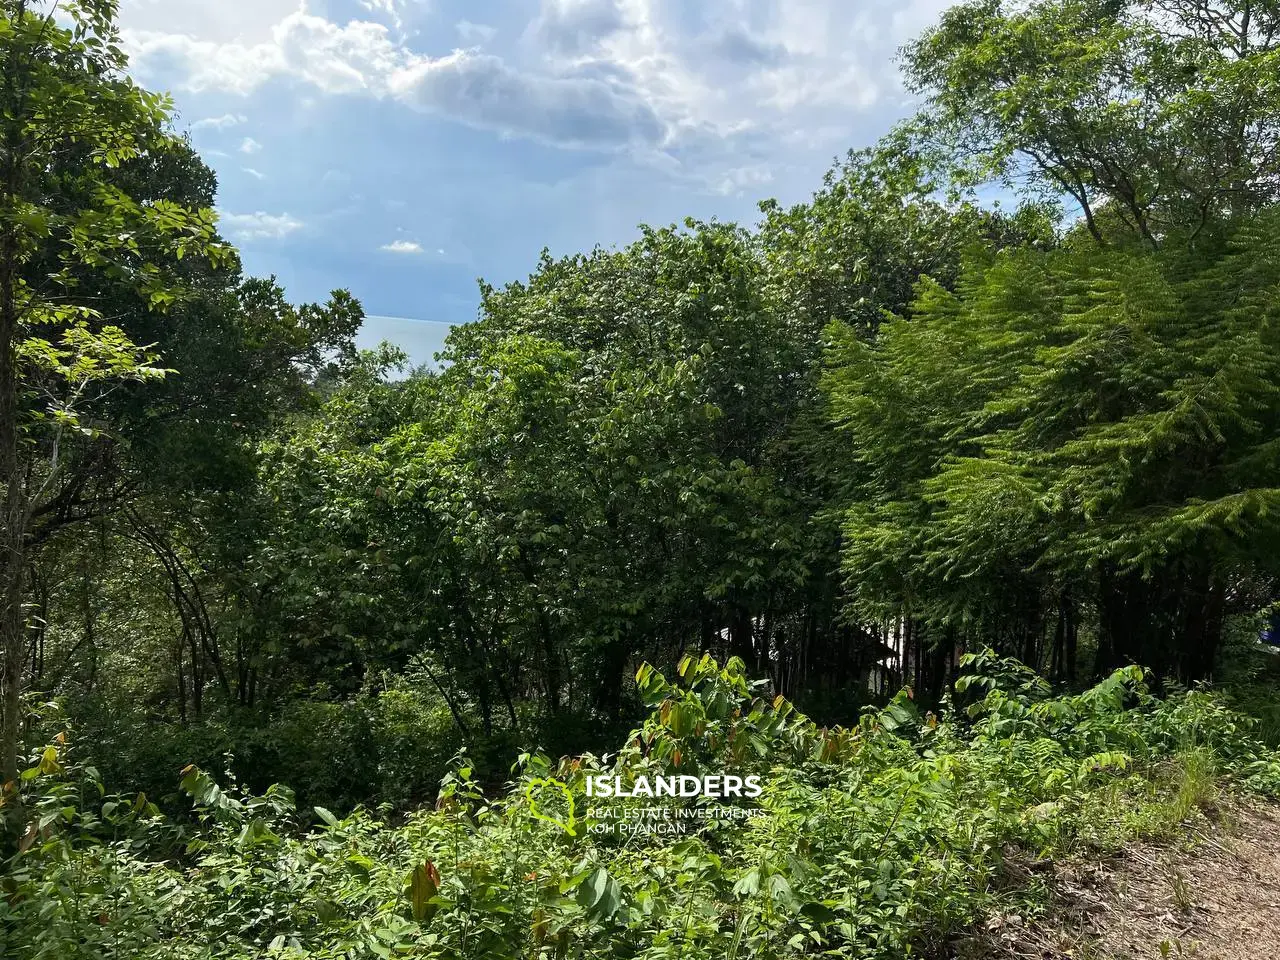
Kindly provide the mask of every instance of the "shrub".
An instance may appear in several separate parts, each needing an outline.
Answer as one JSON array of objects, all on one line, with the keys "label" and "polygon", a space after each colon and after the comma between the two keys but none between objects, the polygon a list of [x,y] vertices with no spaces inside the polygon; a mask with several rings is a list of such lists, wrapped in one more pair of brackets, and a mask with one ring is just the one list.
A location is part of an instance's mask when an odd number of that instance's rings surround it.
[{"label": "shrub", "polygon": [[[436,805],[392,826],[362,808],[343,818],[323,808],[300,815],[283,787],[257,794],[223,786],[196,767],[185,771],[182,784],[200,820],[175,854],[169,827],[149,813],[127,823],[127,841],[97,811],[92,772],[72,770],[60,745],[41,758],[24,784],[29,809],[41,811],[36,838],[11,857],[0,915],[14,958],[90,956],[119,927],[128,956],[141,958],[356,957],[782,957],[824,953],[866,959],[929,954],[995,907],[1036,908],[1038,888],[1014,883],[1009,857],[1042,856],[1168,828],[1171,816],[1194,817],[1213,800],[1213,770],[1263,790],[1280,785],[1278,760],[1216,696],[1195,692],[1154,699],[1133,667],[1076,696],[1054,697],[1017,664],[984,653],[968,659],[958,707],[920,717],[906,694],[849,729],[819,727],[781,698],[762,700],[738,661],[684,660],[676,683],[644,666],[636,683],[653,712],[610,763],[590,755],[555,762],[537,753],[520,757],[507,790],[489,797],[464,758],[443,780]],[[751,818],[697,820],[679,837],[596,834],[605,812],[569,805],[551,776],[581,801],[586,777],[723,771],[760,774],[765,788],[758,800],[724,801]],[[706,798],[665,798],[664,808],[686,812],[707,809]],[[608,815],[655,806],[653,799],[610,800]]]}]

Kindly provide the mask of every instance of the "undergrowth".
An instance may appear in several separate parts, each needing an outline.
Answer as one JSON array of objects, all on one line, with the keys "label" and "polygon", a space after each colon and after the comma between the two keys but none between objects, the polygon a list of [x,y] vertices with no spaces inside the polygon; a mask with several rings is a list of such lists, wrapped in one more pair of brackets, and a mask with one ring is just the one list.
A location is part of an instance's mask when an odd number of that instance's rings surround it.
[{"label": "undergrowth", "polygon": [[[613,757],[522,755],[505,794],[486,797],[464,757],[444,782],[436,806],[393,825],[362,809],[343,819],[322,808],[301,813],[284,786],[254,796],[190,767],[181,776],[199,818],[196,830],[167,821],[145,797],[106,799],[95,771],[78,765],[66,737],[37,753],[21,784],[21,800],[8,794],[9,854],[0,889],[0,955],[15,958],[513,958],[625,957],[662,958],[830,956],[870,958],[941,955],[955,936],[995,909],[1034,912],[1046,892],[1026,862],[1118,845],[1138,835],[1176,837],[1189,820],[1214,809],[1219,789],[1280,789],[1280,760],[1250,734],[1250,722],[1207,691],[1153,698],[1138,668],[1123,669],[1083,694],[1056,697],[1030,670],[985,652],[967,657],[955,701],[937,715],[919,715],[907,691],[851,728],[819,728],[781,698],[766,699],[735,659],[722,668],[707,657],[683,660],[677,683],[643,667],[637,685],[653,713]],[[587,776],[725,775],[759,776],[764,792],[756,799],[588,799],[583,788]],[[624,816],[655,808],[720,814],[686,821],[680,834],[597,833]]]}]

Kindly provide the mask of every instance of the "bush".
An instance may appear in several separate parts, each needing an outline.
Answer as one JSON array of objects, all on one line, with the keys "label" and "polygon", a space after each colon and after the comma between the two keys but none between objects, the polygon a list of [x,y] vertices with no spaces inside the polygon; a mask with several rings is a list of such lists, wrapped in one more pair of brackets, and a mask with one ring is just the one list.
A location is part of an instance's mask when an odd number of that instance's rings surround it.
[{"label": "bush", "polygon": [[290,783],[303,803],[347,810],[364,803],[403,807],[433,797],[452,757],[463,747],[463,740],[439,695],[405,684],[342,702],[292,701],[272,712],[227,709],[187,723],[159,721],[110,705],[82,700],[68,709],[87,761],[100,770],[106,782],[143,792],[171,812],[184,806],[176,772],[187,765],[224,772],[248,789],[259,793],[277,781]]},{"label": "bush", "polygon": [[[361,804],[376,807],[385,803],[400,811],[433,799],[453,757],[465,749],[481,782],[502,784],[514,759],[529,742],[554,756],[617,742],[629,727],[603,722],[596,716],[565,711],[550,719],[532,711],[520,715],[521,731],[497,727],[487,736],[463,737],[439,692],[409,676],[381,691],[338,702],[291,700],[272,711],[220,710],[190,722],[162,721],[130,709],[127,704],[85,698],[69,704],[67,711],[87,761],[98,769],[106,783],[144,793],[172,813],[185,807],[176,772],[188,765],[221,772],[249,790],[260,793],[276,782],[289,783],[304,807],[321,805],[344,813]],[[43,724],[41,744],[61,729],[61,713],[56,721]]]},{"label": "bush", "polygon": [[[637,687],[653,711],[610,764],[590,755],[554,762],[541,755],[523,755],[506,792],[489,797],[465,760],[444,778],[436,805],[393,827],[363,809],[342,818],[323,808],[299,816],[288,791],[277,786],[260,795],[223,786],[199,769],[186,769],[181,787],[193,798],[200,826],[186,831],[184,852],[173,855],[168,826],[151,815],[108,827],[94,797],[92,772],[70,770],[65,746],[41,757],[24,785],[30,810],[41,811],[34,837],[12,858],[0,914],[13,958],[102,956],[104,938],[118,931],[130,957],[147,958],[528,957],[784,957],[823,953],[855,958],[893,958],[942,951],[951,937],[994,909],[1035,910],[1043,891],[1013,883],[1008,859],[1114,844],[1141,832],[1163,833],[1215,803],[1215,770],[1257,790],[1280,787],[1276,754],[1249,736],[1250,723],[1207,692],[1181,693],[1162,701],[1148,695],[1140,669],[1128,668],[1078,696],[1053,697],[1028,670],[988,653],[968,658],[959,690],[964,705],[921,718],[906,693],[849,729],[818,727],[784,699],[762,700],[737,661],[685,660],[675,684],[645,665]],[[755,813],[749,819],[693,819],[681,837],[594,833],[619,813],[661,806],[680,818],[716,805],[704,798],[614,799],[606,812],[570,806],[552,776],[581,801],[586,777],[713,773],[727,770],[764,779],[759,799],[727,801],[716,809]]]}]

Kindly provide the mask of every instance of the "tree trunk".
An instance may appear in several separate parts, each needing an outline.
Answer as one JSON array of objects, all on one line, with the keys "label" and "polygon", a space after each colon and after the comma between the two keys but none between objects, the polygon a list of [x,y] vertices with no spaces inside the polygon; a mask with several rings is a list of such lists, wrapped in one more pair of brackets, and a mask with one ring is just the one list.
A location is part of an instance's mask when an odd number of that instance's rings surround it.
[{"label": "tree trunk", "polygon": [[596,658],[599,668],[594,685],[595,690],[594,701],[596,708],[604,715],[612,719],[617,718],[621,712],[623,690],[629,646],[622,636],[615,636],[602,645]]},{"label": "tree trunk", "polygon": [[1224,606],[1224,590],[1205,563],[1188,577],[1183,589],[1185,607],[1178,647],[1179,661],[1179,678],[1187,684],[1207,679],[1212,675],[1221,641]]},{"label": "tree trunk", "polygon": [[[6,216],[0,240],[0,491],[4,498],[0,550],[0,696],[0,785],[17,781],[22,687],[26,645],[24,586],[27,563],[27,537],[30,514],[26,484],[20,456],[18,422],[18,376],[20,249],[15,221]],[[25,192],[23,157],[27,154],[26,129],[29,109],[26,92],[19,89],[20,74],[24,67],[16,47],[5,57],[4,127],[3,211],[11,215]],[[26,2],[19,0],[9,14],[14,23],[21,23],[26,14]]]},{"label": "tree trunk", "polygon": [[734,604],[729,613],[729,648],[732,654],[742,660],[749,674],[757,676],[759,668],[753,634],[753,620],[744,607]]},{"label": "tree trunk", "polygon": [[[7,783],[17,781],[20,698],[25,655],[24,583],[26,568],[27,493],[19,457],[17,356],[18,334],[18,249],[12,226],[7,226],[0,240],[0,485],[4,498],[3,528],[0,532],[0,595],[4,606],[0,614],[0,643],[3,659],[0,681],[3,690],[0,729],[0,781]],[[17,171],[14,156],[19,146],[12,120],[6,135],[8,158],[5,187],[9,206],[15,201]]]}]

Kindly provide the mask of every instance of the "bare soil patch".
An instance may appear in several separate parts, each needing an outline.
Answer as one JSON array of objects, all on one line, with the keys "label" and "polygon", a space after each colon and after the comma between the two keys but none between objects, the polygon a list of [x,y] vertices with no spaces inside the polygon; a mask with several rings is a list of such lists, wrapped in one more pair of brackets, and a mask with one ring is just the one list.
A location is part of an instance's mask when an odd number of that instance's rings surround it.
[{"label": "bare soil patch", "polygon": [[1257,805],[1231,808],[1211,829],[1183,846],[1138,842],[1107,862],[1074,863],[1055,868],[1054,901],[1048,917],[1026,925],[1019,917],[995,917],[960,956],[1036,960],[1144,960],[1167,957],[1194,957],[1200,960],[1266,960],[1280,957],[1280,806]]}]

